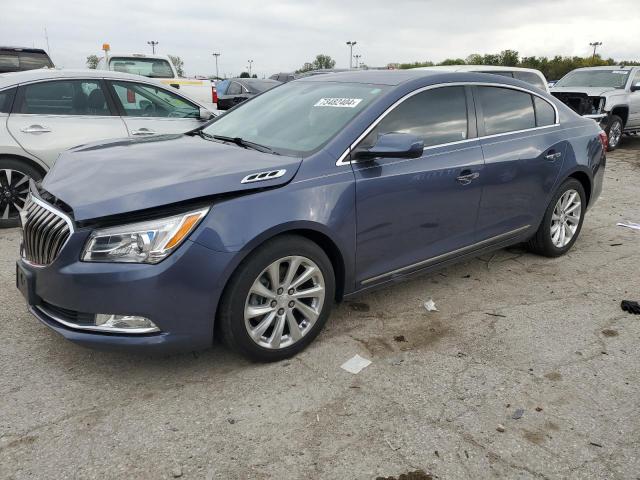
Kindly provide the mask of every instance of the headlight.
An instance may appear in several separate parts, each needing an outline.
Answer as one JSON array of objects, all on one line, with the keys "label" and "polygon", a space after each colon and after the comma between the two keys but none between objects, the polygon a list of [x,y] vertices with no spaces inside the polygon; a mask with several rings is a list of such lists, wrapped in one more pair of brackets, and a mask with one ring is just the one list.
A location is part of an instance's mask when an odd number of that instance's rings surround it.
[{"label": "headlight", "polygon": [[156,264],[164,259],[182,243],[194,229],[199,222],[209,212],[209,207],[166,218],[101,229],[94,231],[89,238],[82,254],[82,260],[89,262],[115,262]]}]

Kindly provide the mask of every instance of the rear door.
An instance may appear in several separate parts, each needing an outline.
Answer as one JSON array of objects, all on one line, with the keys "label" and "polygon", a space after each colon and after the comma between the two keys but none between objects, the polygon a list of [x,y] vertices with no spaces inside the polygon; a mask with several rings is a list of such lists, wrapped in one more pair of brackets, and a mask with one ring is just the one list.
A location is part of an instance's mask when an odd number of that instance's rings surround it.
[{"label": "rear door", "polygon": [[523,90],[504,87],[476,86],[474,92],[478,114],[478,126],[485,163],[482,199],[479,210],[478,223],[479,241],[510,233],[517,233],[528,228],[537,227],[553,190],[562,165],[567,144],[560,126],[556,124],[557,114],[553,106],[542,98]]},{"label": "rear door", "polygon": [[127,136],[127,129],[105,94],[103,81],[99,79],[69,79],[38,82],[24,85],[18,88],[12,112],[7,121],[8,130],[22,148],[51,166],[61,152],[75,146],[91,142]]},{"label": "rear door", "polygon": [[187,132],[201,125],[200,114],[200,107],[193,103],[163,87],[142,83],[123,81],[107,80],[114,98],[118,105],[130,135],[134,137],[147,136],[157,134],[174,134]]},{"label": "rear door", "polygon": [[357,229],[357,277],[362,285],[384,281],[438,261],[441,256],[472,245],[475,241],[475,226],[481,195],[481,179],[483,168],[483,157],[476,130],[471,93],[467,87],[455,86],[430,89],[409,97],[384,117],[358,146],[372,145],[380,134],[395,132],[409,133],[421,137],[425,143],[424,156],[414,159],[388,158],[352,163],[356,179]]}]

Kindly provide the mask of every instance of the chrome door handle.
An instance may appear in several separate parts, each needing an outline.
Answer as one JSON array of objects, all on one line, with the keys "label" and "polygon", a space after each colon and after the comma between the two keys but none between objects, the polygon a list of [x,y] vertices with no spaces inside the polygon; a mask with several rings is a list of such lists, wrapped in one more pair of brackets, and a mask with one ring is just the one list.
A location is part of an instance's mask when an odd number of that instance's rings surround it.
[{"label": "chrome door handle", "polygon": [[468,173],[462,172],[466,174],[461,175],[456,178],[457,182],[463,185],[467,185],[471,183],[471,182],[476,179],[481,175],[477,172]]},{"label": "chrome door handle", "polygon": [[152,135],[156,134],[156,131],[146,128],[141,128],[132,132],[132,135],[139,135],[137,136],[144,135]]},{"label": "chrome door handle", "polygon": [[559,158],[563,155],[559,152],[550,152],[544,157],[548,160],[550,161],[554,161]]},{"label": "chrome door handle", "polygon": [[40,125],[31,125],[31,126],[23,128],[20,131],[24,133],[47,133],[52,131],[48,128],[48,127]]}]

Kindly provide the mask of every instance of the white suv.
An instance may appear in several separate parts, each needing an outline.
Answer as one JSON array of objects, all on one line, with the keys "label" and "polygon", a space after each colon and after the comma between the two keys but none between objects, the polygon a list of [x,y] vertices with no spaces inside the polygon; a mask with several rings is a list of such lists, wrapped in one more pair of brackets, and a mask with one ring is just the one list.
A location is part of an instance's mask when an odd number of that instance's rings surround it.
[{"label": "white suv", "polygon": [[509,77],[526,82],[546,92],[549,92],[548,83],[543,74],[538,70],[526,68],[498,66],[478,65],[447,65],[445,66],[419,67],[416,69],[423,70],[462,72],[468,72],[485,73]]}]

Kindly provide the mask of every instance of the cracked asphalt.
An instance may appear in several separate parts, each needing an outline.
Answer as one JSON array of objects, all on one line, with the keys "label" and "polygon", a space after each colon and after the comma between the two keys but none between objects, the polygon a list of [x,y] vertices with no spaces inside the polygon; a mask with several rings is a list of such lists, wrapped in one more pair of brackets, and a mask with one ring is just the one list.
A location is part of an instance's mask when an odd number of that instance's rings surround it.
[{"label": "cracked asphalt", "polygon": [[[0,230],[0,323],[3,332],[0,353],[0,478],[283,479],[372,479],[423,470],[426,478],[611,479],[640,479],[640,318],[621,311],[621,299],[640,299],[640,232],[615,226],[621,220],[640,222],[640,138],[628,138],[620,150],[610,153],[603,196],[588,214],[579,241],[566,257],[546,260],[514,247],[361,297],[336,308],[323,334],[303,353],[289,361],[265,365],[248,363],[219,345],[205,352],[160,358],[86,350],[63,340],[29,315],[14,285],[14,265],[19,243],[18,230]],[[374,362],[356,376],[340,369],[340,365],[356,353]],[[427,313],[422,303],[432,297],[439,311]]]}]

